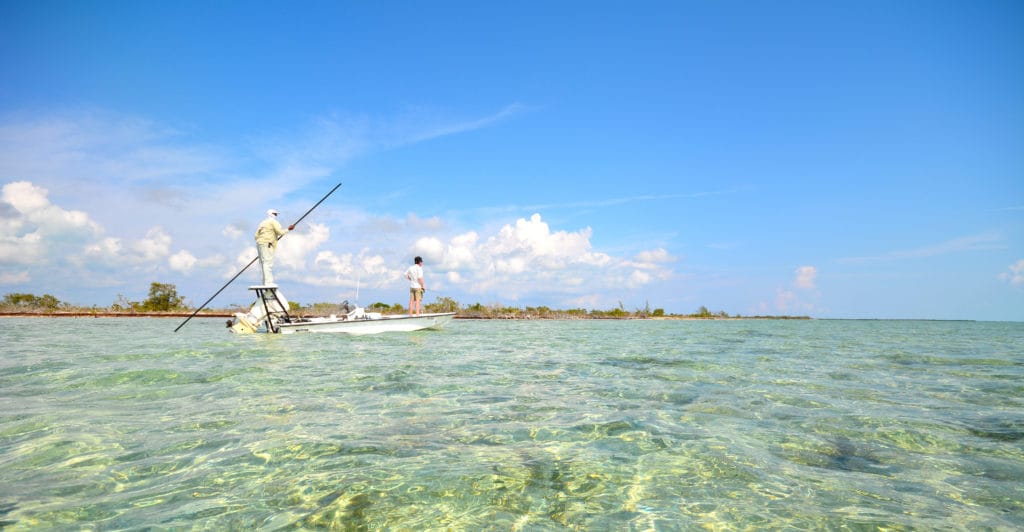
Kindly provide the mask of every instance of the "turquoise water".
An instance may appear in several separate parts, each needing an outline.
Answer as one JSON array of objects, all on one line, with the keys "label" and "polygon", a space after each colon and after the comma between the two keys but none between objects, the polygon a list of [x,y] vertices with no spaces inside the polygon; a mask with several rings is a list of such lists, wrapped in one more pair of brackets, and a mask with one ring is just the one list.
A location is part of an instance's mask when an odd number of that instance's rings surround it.
[{"label": "turquoise water", "polygon": [[180,319],[17,319],[0,321],[0,526],[8,530],[63,529],[497,529],[673,530],[678,529],[1016,529],[1024,527],[1024,323],[860,321],[454,321],[447,330],[353,338],[333,335],[233,336],[218,319],[196,319],[174,334]]}]

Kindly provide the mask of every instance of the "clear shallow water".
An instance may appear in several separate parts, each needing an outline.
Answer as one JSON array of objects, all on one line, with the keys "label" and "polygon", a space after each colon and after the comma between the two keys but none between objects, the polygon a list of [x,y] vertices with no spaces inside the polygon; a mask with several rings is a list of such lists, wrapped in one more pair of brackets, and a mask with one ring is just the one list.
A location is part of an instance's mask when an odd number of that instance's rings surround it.
[{"label": "clear shallow water", "polygon": [[445,331],[353,338],[331,335],[233,336],[215,319],[194,320],[176,334],[177,319],[41,319],[0,319],[0,526],[6,530],[168,528],[233,529],[623,529],[762,528],[1013,529],[1024,527],[1024,323],[846,321],[456,321]]}]

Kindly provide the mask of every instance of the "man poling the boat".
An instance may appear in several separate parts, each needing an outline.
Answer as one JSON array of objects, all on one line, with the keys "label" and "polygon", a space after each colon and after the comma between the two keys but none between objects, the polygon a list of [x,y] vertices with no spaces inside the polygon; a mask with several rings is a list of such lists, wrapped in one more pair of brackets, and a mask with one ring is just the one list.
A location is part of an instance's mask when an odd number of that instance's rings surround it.
[{"label": "man poling the boat", "polygon": [[[258,225],[255,235],[255,239],[262,272],[263,285],[274,285],[272,270],[275,251],[276,249],[278,240],[287,233],[280,224],[277,219],[278,211],[270,208],[267,212],[267,218]],[[295,227],[295,223],[288,227],[288,231],[293,231]]]},{"label": "man poling the boat", "polygon": [[[179,330],[194,317],[235,280],[240,276],[260,258],[256,256],[246,266],[239,271],[188,317],[174,329],[175,333]],[[324,196],[315,204],[301,217],[288,227],[290,231],[296,226],[339,188],[343,185],[339,182]],[[278,239],[286,233],[282,233]]]}]

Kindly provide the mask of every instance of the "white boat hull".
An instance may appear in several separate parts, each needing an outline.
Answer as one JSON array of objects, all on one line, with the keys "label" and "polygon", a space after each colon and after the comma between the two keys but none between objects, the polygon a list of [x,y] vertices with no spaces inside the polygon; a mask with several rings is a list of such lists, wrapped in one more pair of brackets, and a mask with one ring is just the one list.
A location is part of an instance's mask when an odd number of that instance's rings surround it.
[{"label": "white boat hull", "polygon": [[274,332],[281,334],[310,333],[340,333],[354,335],[365,335],[389,332],[411,332],[426,329],[439,329],[452,320],[456,312],[409,315],[393,315],[387,316],[374,312],[367,312],[361,307],[351,308],[347,300],[340,306],[347,314],[322,317],[303,317],[293,316],[286,310],[290,305],[275,285],[257,285],[249,288],[257,293],[257,299],[248,313],[236,313],[233,320],[228,321],[227,326],[232,332],[242,334]]},{"label": "white boat hull", "polygon": [[282,334],[311,333],[340,333],[354,335],[365,335],[389,332],[410,332],[427,329],[439,329],[452,320],[455,314],[456,313],[437,313],[417,315],[400,315],[372,317],[364,317],[349,320],[347,316],[307,318],[293,322],[277,324],[278,332]]}]

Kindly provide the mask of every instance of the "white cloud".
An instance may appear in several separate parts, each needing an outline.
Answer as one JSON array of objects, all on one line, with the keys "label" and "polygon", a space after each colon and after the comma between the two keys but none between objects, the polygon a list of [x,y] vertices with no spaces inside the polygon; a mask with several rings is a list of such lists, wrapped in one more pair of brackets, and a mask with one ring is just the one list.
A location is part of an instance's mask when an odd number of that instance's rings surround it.
[{"label": "white cloud", "polygon": [[760,313],[776,312],[785,313],[813,313],[819,310],[816,304],[820,295],[815,289],[818,272],[817,267],[807,265],[798,267],[794,271],[794,278],[792,282],[792,290],[781,287],[776,288],[773,306],[762,302],[756,311]]},{"label": "white cloud", "polygon": [[252,245],[254,246],[242,248],[235,256],[234,263],[226,266],[222,271],[222,276],[225,278],[229,278],[238,273],[239,270],[252,262],[256,271],[260,270],[258,261],[253,262],[257,255],[255,244]]},{"label": "white cloud", "polygon": [[443,227],[442,221],[437,217],[432,217],[424,219],[419,217],[413,213],[407,214],[406,224],[410,227],[437,231]]},{"label": "white cloud", "polygon": [[159,261],[170,255],[170,248],[172,240],[171,236],[161,227],[153,227],[148,230],[144,238],[132,244],[132,249],[136,254],[136,260],[143,262],[154,262]]},{"label": "white cloud", "polygon": [[29,282],[31,278],[28,271],[21,270],[23,271],[9,272],[0,272],[0,284],[20,284]]},{"label": "white cloud", "polygon": [[795,270],[796,276],[794,282],[795,286],[802,289],[815,289],[815,283],[818,272],[814,266],[801,266]]},{"label": "white cloud", "polygon": [[572,265],[588,266],[608,261],[605,257],[591,253],[589,239],[591,232],[589,228],[573,233],[562,231],[552,233],[539,214],[533,214],[529,220],[519,219],[512,225],[505,225],[495,235],[480,243],[475,234],[466,234],[451,241],[448,247],[457,250],[454,264],[449,265],[446,257],[442,267],[449,270],[456,264],[462,268],[470,292],[485,292],[501,287],[502,292],[519,292],[524,285],[533,283],[542,276],[548,276],[548,283]]},{"label": "white cloud", "polygon": [[245,233],[242,229],[233,225],[229,225],[223,229],[221,234],[229,239],[234,240],[242,238]]},{"label": "white cloud", "polygon": [[198,262],[197,258],[188,251],[183,250],[176,253],[169,258],[169,265],[172,270],[187,274],[193,269]]},{"label": "white cloud", "polygon": [[20,215],[20,219],[13,220],[13,229],[30,228],[38,230],[47,235],[60,235],[64,234],[81,235],[89,235],[99,233],[101,229],[98,224],[89,219],[86,213],[76,210],[66,210],[50,203],[47,190],[26,181],[18,181],[4,185],[0,200],[11,206],[16,213]]},{"label": "white cloud", "polygon": [[[289,270],[301,272],[306,268],[306,257],[310,256],[330,239],[330,230],[327,225],[318,223],[311,223],[302,228],[290,232],[279,242],[277,251],[274,258],[275,265],[274,269],[276,278],[276,272],[280,271]],[[255,244],[253,244],[253,254],[255,254]]]},{"label": "white cloud", "polygon": [[516,298],[530,292],[548,292],[578,294],[582,291],[598,292],[608,289],[637,289],[659,279],[669,279],[672,272],[662,265],[676,260],[661,248],[639,252],[633,261],[593,251],[590,241],[592,230],[588,228],[573,232],[552,230],[539,214],[533,214],[529,219],[522,218],[503,226],[494,235],[482,240],[477,232],[468,232],[454,236],[444,243],[435,238],[419,239],[414,248],[426,257],[440,256],[434,269],[447,272],[444,281],[473,293],[493,293],[497,296]]},{"label": "white cloud", "polygon": [[392,268],[388,266],[389,262],[385,258],[378,254],[371,254],[368,250],[364,250],[358,257],[358,262],[360,270],[366,272],[370,275],[374,275],[382,279],[390,280],[396,278],[400,275],[400,269]]},{"label": "white cloud", "polygon": [[450,270],[457,270],[465,268],[470,268],[475,262],[475,250],[479,238],[476,232],[472,231],[453,237],[450,241],[444,254],[444,266]]},{"label": "white cloud", "polygon": [[34,265],[45,261],[47,255],[42,236],[38,233],[30,233],[19,237],[15,235],[0,235],[0,264],[6,263],[11,264]]},{"label": "white cloud", "polygon": [[609,290],[637,290],[657,280],[669,279],[673,272],[664,265],[676,259],[661,248],[639,252],[633,259],[616,257],[592,250],[590,228],[573,231],[554,231],[538,214],[499,227],[491,236],[483,237],[474,230],[447,237],[429,229],[445,227],[444,223],[421,224],[422,219],[411,216],[404,219],[405,229],[395,234],[414,239],[408,248],[401,248],[402,237],[392,241],[400,246],[389,249],[381,244],[381,234],[375,233],[375,241],[355,253],[325,249],[328,233],[326,226],[310,226],[309,234],[293,233],[282,241],[274,276],[316,286],[380,288],[388,289],[399,285],[401,275],[413,256],[419,255],[425,258],[429,286],[434,290],[493,296],[497,299],[516,299],[529,293],[562,294],[568,299],[584,297]]},{"label": "white cloud", "polygon": [[628,288],[636,288],[647,284],[652,281],[652,276],[646,272],[635,270],[630,275],[627,284]]},{"label": "white cloud", "polygon": [[49,192],[26,181],[20,181],[6,184],[2,190],[2,199],[23,215],[30,215],[46,209],[51,206],[47,197]]},{"label": "white cloud", "polygon": [[90,219],[85,212],[74,210],[66,210],[51,203],[48,197],[50,192],[25,180],[5,184],[0,191],[0,229],[3,233],[0,237],[0,263],[35,264],[45,262],[54,254],[53,249],[60,245],[76,247],[88,242],[102,231],[99,225]]},{"label": "white cloud", "polygon": [[87,252],[98,254],[114,256],[120,255],[123,250],[120,239],[112,237],[105,237],[86,247]]},{"label": "white cloud", "polygon": [[389,261],[380,255],[372,253],[367,249],[363,249],[357,254],[346,253],[339,255],[330,251],[322,251],[318,253],[313,261],[312,268],[300,277],[302,282],[322,286],[347,287],[351,288],[359,286],[376,287],[383,287],[390,286],[400,276],[400,269],[389,267]]},{"label": "white cloud", "polygon": [[171,270],[179,272],[187,275],[197,267],[206,268],[215,268],[224,264],[224,257],[221,255],[215,255],[204,259],[200,259],[186,250],[181,250],[168,258],[167,263]]},{"label": "white cloud", "polygon": [[641,252],[636,255],[636,260],[643,263],[663,263],[674,262],[676,259],[669,254],[664,248],[657,248],[655,249]]},{"label": "white cloud", "polygon": [[95,273],[105,276],[115,275],[124,282],[127,275],[135,268],[150,275],[166,267],[173,271],[188,273],[198,266],[206,267],[224,262],[220,256],[199,260],[190,251],[180,250],[172,255],[172,236],[161,226],[151,227],[141,239],[127,242],[121,238],[104,235],[102,227],[83,211],[65,209],[50,202],[48,189],[26,181],[6,183],[0,190],[0,265],[0,276],[26,282],[25,276],[9,267],[16,264],[29,265],[42,272],[44,268],[54,268],[47,272],[47,276],[61,275],[61,268],[71,268],[83,279]]},{"label": "white cloud", "polygon": [[602,305],[602,297],[593,293],[589,293],[569,298],[566,302],[571,308],[596,308]]},{"label": "white cloud", "polygon": [[492,271],[500,271],[504,269],[520,272],[525,264],[530,264],[532,268],[547,269],[563,269],[569,264],[606,263],[608,258],[602,254],[592,253],[589,240],[593,230],[588,228],[572,233],[565,231],[551,232],[548,224],[542,221],[540,214],[533,214],[530,219],[518,219],[515,224],[502,227],[498,234],[488,239],[481,248]]},{"label": "white cloud", "polygon": [[320,251],[317,255],[313,262],[315,267],[324,268],[331,272],[340,276],[348,276],[352,274],[354,270],[352,258],[352,254],[347,254],[340,256],[330,251]]},{"label": "white cloud", "polygon": [[1004,272],[999,275],[1000,279],[1008,282],[1014,286],[1024,286],[1024,258],[1009,266],[1008,265],[1009,272]]},{"label": "white cloud", "polygon": [[414,245],[412,250],[414,255],[421,256],[426,260],[440,260],[446,247],[440,240],[434,237],[424,237],[417,240]]}]

